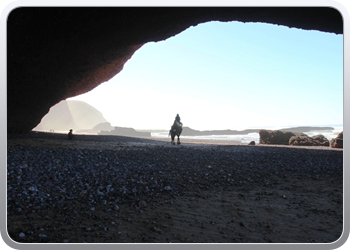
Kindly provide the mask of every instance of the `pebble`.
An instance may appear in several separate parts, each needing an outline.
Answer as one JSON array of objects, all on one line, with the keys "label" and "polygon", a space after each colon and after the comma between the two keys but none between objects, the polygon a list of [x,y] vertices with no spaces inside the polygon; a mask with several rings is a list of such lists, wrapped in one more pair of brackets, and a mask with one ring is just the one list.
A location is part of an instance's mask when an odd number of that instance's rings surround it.
[{"label": "pebble", "polygon": [[[331,176],[337,180],[342,181],[343,175],[343,151],[331,150],[317,150],[279,147],[273,148],[266,147],[226,146],[200,146],[188,148],[184,147],[165,147],[168,143],[145,148],[139,147],[117,150],[103,150],[68,148],[44,148],[25,146],[7,145],[7,216],[9,220],[14,215],[32,217],[31,211],[35,210],[35,215],[44,217],[45,208],[51,207],[57,211],[57,217],[65,218],[68,211],[72,211],[70,216],[76,216],[73,211],[87,210],[110,209],[117,211],[121,208],[114,203],[122,204],[133,199],[139,200],[138,205],[142,209],[160,198],[180,196],[184,191],[200,193],[200,189],[209,190],[212,186],[228,189],[254,184],[271,186],[276,185],[271,177],[275,175],[284,176],[298,175],[302,178],[309,178],[315,181]],[[83,207],[75,207],[74,203],[70,200],[82,199],[90,205]],[[127,138],[113,136],[107,140],[115,140],[142,141],[141,139]],[[24,233],[16,234],[20,238],[25,237]],[[49,237],[42,237],[44,242]],[[101,140],[108,137],[100,137]],[[90,227],[85,231],[91,231]],[[172,192],[161,192],[163,190]]]},{"label": "pebble", "polygon": [[146,201],[142,200],[138,202],[140,203],[138,204],[140,208],[143,208],[147,206],[147,205]]}]

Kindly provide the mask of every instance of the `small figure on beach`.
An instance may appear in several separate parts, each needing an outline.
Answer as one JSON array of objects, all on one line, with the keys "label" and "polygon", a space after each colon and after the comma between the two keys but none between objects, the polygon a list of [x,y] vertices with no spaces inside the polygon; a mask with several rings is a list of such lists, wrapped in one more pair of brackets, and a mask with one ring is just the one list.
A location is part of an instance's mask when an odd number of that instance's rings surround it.
[{"label": "small figure on beach", "polygon": [[171,142],[174,146],[175,142],[174,141],[175,136],[177,136],[177,144],[180,144],[180,140],[179,137],[182,131],[182,125],[184,125],[180,122],[180,118],[179,114],[177,114],[174,122],[169,132],[169,135],[171,135]]},{"label": "small figure on beach", "polygon": [[69,140],[73,139],[73,131],[74,130],[70,129],[68,134],[68,138]]}]

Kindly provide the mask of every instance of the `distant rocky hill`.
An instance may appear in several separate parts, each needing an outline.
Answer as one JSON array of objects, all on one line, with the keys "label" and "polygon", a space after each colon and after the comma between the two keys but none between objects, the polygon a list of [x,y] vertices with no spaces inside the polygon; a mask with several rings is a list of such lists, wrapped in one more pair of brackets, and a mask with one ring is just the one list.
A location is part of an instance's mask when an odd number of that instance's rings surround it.
[{"label": "distant rocky hill", "polygon": [[110,131],[101,131],[97,134],[104,135],[118,135],[136,137],[151,137],[151,133],[149,132],[144,132],[136,131],[136,130],[132,128],[118,127],[114,127],[114,130]]},{"label": "distant rocky hill", "polygon": [[86,103],[81,101],[69,100],[64,100],[54,106],[50,109],[49,113],[44,116],[39,125],[32,130],[47,131],[67,131],[70,129],[77,131],[87,129],[91,129],[101,123],[107,123],[106,119],[103,117],[102,113],[90,105]]},{"label": "distant rocky hill", "polygon": [[109,131],[114,130],[114,127],[112,126],[111,125],[109,122],[103,122],[105,123],[100,123],[93,127],[93,130],[98,132],[99,131]]},{"label": "distant rocky hill", "polygon": [[324,130],[334,130],[334,128],[332,127],[316,127],[306,126],[303,126],[299,127],[295,127],[291,128],[279,129],[281,131],[295,132],[306,133],[311,131]]}]

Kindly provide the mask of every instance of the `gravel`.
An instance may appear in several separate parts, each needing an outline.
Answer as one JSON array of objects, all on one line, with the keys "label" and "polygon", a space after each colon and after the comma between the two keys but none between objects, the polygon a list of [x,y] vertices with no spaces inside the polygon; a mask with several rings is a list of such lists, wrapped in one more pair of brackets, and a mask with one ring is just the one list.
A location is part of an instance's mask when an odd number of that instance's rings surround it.
[{"label": "gravel", "polygon": [[[118,213],[122,204],[128,204],[141,210],[157,199],[171,200],[191,190],[231,190],[253,184],[273,187],[278,184],[272,177],[277,176],[287,179],[290,174],[297,175],[301,178],[323,179],[331,177],[342,181],[343,175],[343,150],[280,147],[230,145],[203,145],[199,147],[184,144],[171,146],[169,142],[154,142],[144,139],[113,137],[81,136],[85,141],[114,140],[121,142],[136,142],[153,144],[150,146],[128,147],[106,150],[79,148],[51,147],[8,145],[7,154],[7,215],[10,222],[12,216],[21,216],[25,221],[31,213],[41,217],[46,217],[45,210],[50,209],[67,217],[67,210],[72,215],[88,210],[92,211],[103,208],[113,214]],[[55,242],[51,236],[40,232],[40,228],[33,227],[29,230],[16,232],[17,241],[21,241],[33,233],[39,236],[33,241],[42,242]],[[24,136],[13,137],[7,139],[25,139]],[[52,139],[63,139],[65,135],[60,135]],[[89,226],[85,231],[92,231]],[[67,223],[71,220],[68,216]],[[32,133],[31,138],[36,137]],[[245,226],[242,221],[241,226]]]}]

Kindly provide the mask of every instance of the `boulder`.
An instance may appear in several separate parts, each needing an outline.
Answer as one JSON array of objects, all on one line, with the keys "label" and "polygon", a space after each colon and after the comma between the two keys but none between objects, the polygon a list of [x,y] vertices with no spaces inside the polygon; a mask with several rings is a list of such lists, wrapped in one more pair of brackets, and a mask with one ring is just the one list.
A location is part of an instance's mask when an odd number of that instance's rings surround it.
[{"label": "boulder", "polygon": [[332,139],[331,138],[330,146],[333,148],[343,148],[343,131],[340,133],[339,133],[337,137]]},{"label": "boulder", "polygon": [[255,141],[251,141],[248,145],[255,145]]},{"label": "boulder", "polygon": [[310,137],[306,135],[292,136],[289,141],[289,145],[296,146],[327,146],[327,148],[330,144],[327,138],[323,135],[319,134],[320,135],[317,135]]},{"label": "boulder", "polygon": [[276,130],[268,130],[262,129],[260,130],[259,131],[259,136],[260,136],[259,140],[259,144],[265,144],[284,145],[289,145],[289,141],[292,136],[299,136],[303,135],[307,136],[303,133],[297,132],[284,131]]}]

